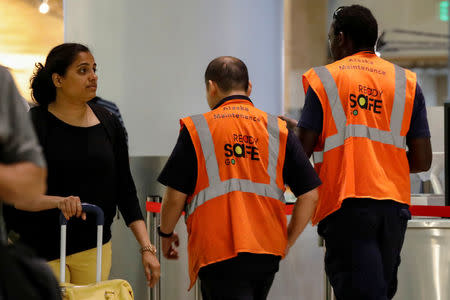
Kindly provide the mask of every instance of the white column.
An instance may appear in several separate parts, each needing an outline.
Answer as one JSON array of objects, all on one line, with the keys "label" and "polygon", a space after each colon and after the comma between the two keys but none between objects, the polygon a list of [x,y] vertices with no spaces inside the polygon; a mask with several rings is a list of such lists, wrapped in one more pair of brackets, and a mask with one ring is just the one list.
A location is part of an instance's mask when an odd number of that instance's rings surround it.
[{"label": "white column", "polygon": [[130,155],[168,155],[176,141],[179,129],[178,118],[207,111],[203,78],[205,69],[210,60],[220,55],[231,55],[242,59],[247,65],[253,85],[252,99],[257,107],[272,113],[281,113],[282,101],[282,44],[283,0],[201,0],[179,1],[155,0],[64,0],[65,42],[74,41],[87,44],[93,53],[99,68],[99,96],[117,103],[123,115],[130,139]]},{"label": "white column", "polygon": [[[247,65],[253,86],[252,98],[257,107],[275,114],[281,113],[282,101],[282,62],[283,0],[195,0],[183,1],[159,0],[64,0],[65,42],[83,42],[91,49],[98,65],[99,83],[98,95],[117,103],[123,115],[129,136],[130,156],[166,156],[170,154],[178,135],[180,118],[209,110],[205,97],[204,72],[209,62],[217,56],[232,55],[242,59]],[[115,222],[113,230],[113,256],[112,277],[126,277],[133,286],[136,299],[145,299],[145,284],[141,262],[132,235],[121,222]],[[170,263],[163,259],[162,291],[168,299],[194,299],[194,293],[185,293],[188,287],[186,249],[185,243],[180,261]]]}]

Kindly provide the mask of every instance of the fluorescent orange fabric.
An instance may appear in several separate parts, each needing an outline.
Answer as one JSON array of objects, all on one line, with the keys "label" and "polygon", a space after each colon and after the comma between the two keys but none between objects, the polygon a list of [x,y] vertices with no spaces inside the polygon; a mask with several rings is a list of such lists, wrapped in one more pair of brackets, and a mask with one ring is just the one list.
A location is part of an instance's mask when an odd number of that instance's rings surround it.
[{"label": "fluorescent orange fabric", "polygon": [[[327,216],[340,208],[343,200],[347,198],[358,198],[391,199],[401,203],[410,204],[410,192],[409,169],[405,148],[371,139],[363,136],[346,136],[345,141],[342,145],[326,151],[325,144],[328,138],[337,134],[338,130],[335,118],[324,84],[315,70],[311,69],[303,75],[303,84],[305,93],[310,86],[315,92],[321,103],[323,111],[323,129],[316,146],[315,151],[323,151],[323,161],[315,164],[315,168],[323,183],[319,188],[319,202],[312,220],[314,225]],[[336,105],[342,105],[346,120],[345,126],[366,130],[376,129],[376,132],[389,136],[392,132],[392,118],[399,118],[401,126],[399,137],[405,138],[408,131],[412,113],[416,84],[416,74],[408,70],[404,70],[405,84],[404,110],[401,114],[393,113],[394,97],[396,92],[395,79],[397,67],[371,53],[361,52],[325,66],[336,84],[339,96]]]},{"label": "fluorescent orange fabric", "polygon": [[[285,208],[284,202],[274,198],[240,190],[227,191],[225,194],[219,195],[197,206],[187,217],[189,268],[191,282],[190,289],[195,282],[199,269],[209,264],[233,258],[240,252],[260,253],[283,256],[287,243],[287,234]],[[282,174],[288,132],[284,121],[275,118],[279,128],[279,140],[278,157],[271,157],[276,163],[276,180],[272,181],[268,169],[270,157],[273,153],[269,153],[268,114],[254,107],[250,101],[237,99],[227,101],[219,107],[204,114],[213,141],[220,182],[238,181],[240,185],[259,185],[270,190],[274,186],[282,193],[285,189]],[[181,126],[186,126],[195,147],[198,165],[197,181],[194,193],[188,197],[188,206],[193,204],[193,199],[206,189],[215,189],[209,181],[205,156],[206,149],[202,149],[199,133],[191,117],[181,119]]]}]

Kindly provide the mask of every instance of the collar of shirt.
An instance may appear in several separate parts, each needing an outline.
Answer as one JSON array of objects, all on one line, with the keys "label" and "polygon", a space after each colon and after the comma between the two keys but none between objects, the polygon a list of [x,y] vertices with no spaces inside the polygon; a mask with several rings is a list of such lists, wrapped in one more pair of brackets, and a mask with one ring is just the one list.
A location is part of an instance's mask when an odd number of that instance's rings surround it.
[{"label": "collar of shirt", "polygon": [[376,56],[376,54],[372,51],[366,50],[362,50],[364,51],[360,51],[349,56],[362,56],[369,57]]},{"label": "collar of shirt", "polygon": [[251,103],[252,106],[253,104],[249,97],[242,95],[233,95],[224,98],[220,101],[219,102],[213,109],[213,110],[218,108],[227,102],[233,100],[242,100],[247,101]]}]

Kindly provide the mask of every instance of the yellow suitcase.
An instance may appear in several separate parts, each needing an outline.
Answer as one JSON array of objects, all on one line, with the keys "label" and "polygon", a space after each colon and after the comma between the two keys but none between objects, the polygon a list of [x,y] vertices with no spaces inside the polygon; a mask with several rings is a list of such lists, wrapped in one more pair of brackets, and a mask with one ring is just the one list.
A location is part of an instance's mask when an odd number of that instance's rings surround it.
[{"label": "yellow suitcase", "polygon": [[134,298],[132,287],[126,280],[116,279],[117,280],[100,281],[101,278],[102,244],[104,217],[103,211],[97,206],[89,204],[82,204],[83,212],[90,213],[94,213],[96,216],[97,228],[97,258],[96,283],[83,286],[78,286],[71,284],[65,283],[65,271],[66,249],[66,239],[67,221],[61,212],[60,218],[61,230],[60,267],[60,284],[63,300],[133,300]]},{"label": "yellow suitcase", "polygon": [[116,279],[117,280],[112,280],[97,282],[97,283],[84,286],[79,286],[68,284],[61,284],[61,288],[63,300],[76,300],[80,299],[87,300],[97,300],[101,299],[110,300],[131,300],[134,298],[132,289],[130,285],[126,280]]}]

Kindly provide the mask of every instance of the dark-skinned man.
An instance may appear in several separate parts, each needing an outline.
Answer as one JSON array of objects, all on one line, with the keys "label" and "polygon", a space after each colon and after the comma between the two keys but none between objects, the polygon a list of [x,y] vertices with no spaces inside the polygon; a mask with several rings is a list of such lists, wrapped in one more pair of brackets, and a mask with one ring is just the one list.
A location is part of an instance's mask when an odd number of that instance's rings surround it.
[{"label": "dark-skinned man", "polygon": [[[318,232],[324,238],[326,247],[325,269],[338,300],[383,300],[392,299],[397,289],[397,270],[400,263],[400,255],[408,220],[412,217],[409,211],[410,197],[409,173],[421,172],[429,169],[432,157],[429,131],[423,94],[417,82],[416,74],[379,58],[374,52],[378,31],[377,22],[369,9],[358,5],[339,7],[334,13],[329,35],[330,49],[335,63],[311,69],[303,75],[303,84],[306,94],[304,110],[298,124],[300,140],[307,155],[313,155],[315,167],[323,183],[319,190],[319,202],[312,220],[314,225],[318,223]],[[292,126],[293,121],[285,118]]]},{"label": "dark-skinned man", "polygon": [[[200,276],[203,300],[237,299],[262,300],[266,298],[278,268],[280,259],[285,256],[309,221],[316,206],[318,179],[296,136],[286,128],[285,122],[272,115],[255,108],[249,97],[252,89],[245,64],[235,57],[219,57],[210,62],[205,73],[206,92],[210,112],[182,119],[180,134],[176,145],[158,180],[168,186],[163,200],[159,232],[162,237],[162,250],[165,258],[177,258],[178,237],[173,231],[181,213],[185,209],[188,234],[189,273],[191,280],[191,287]],[[297,197],[292,217],[288,226],[285,214],[284,193],[286,183]]]}]

